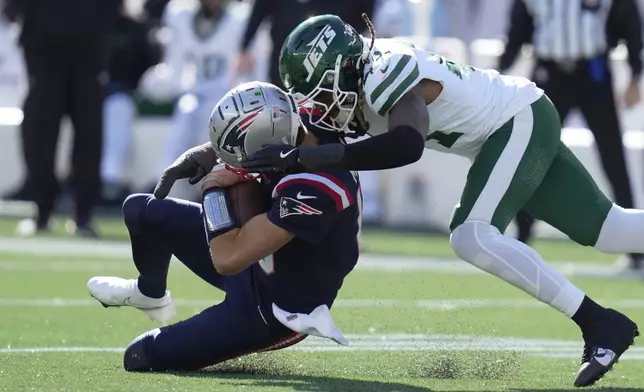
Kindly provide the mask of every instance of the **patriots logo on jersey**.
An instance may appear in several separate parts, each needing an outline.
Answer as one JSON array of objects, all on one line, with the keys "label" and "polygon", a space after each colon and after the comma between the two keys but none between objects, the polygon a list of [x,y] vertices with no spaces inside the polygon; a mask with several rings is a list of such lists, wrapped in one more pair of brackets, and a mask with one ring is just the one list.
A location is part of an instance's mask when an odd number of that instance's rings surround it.
[{"label": "patriots logo on jersey", "polygon": [[282,197],[280,201],[280,218],[282,218],[293,215],[321,215],[322,211],[318,210],[298,200],[288,197]]}]

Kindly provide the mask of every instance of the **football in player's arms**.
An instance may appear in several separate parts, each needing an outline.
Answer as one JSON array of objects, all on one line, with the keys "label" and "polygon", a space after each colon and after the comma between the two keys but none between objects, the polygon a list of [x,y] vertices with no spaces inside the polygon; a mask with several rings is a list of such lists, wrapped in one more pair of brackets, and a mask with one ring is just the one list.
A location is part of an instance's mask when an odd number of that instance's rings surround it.
[{"label": "football in player's arms", "polygon": [[639,334],[637,325],[622,313],[600,306],[545,262],[534,249],[502,233],[521,209],[557,228],[581,245],[592,246],[606,253],[644,253],[644,211],[620,208],[603,194],[584,167],[560,139],[562,126],[556,109],[541,89],[525,78],[501,75],[497,71],[476,69],[395,39],[376,39],[374,29],[366,17],[372,36],[369,40],[359,35],[354,28],[332,14],[309,18],[294,29],[282,47],[279,67],[283,83],[302,105],[310,105],[324,114],[310,121],[323,128],[346,132],[350,130],[370,133],[373,137],[354,143],[289,148],[269,146],[247,157],[242,166],[257,172],[272,171],[276,168],[289,171],[346,170],[379,170],[410,164],[421,157],[424,147],[467,157],[473,162],[459,203],[451,221],[451,246],[459,257],[519,288],[570,317],[580,328],[585,342],[581,367],[575,378],[575,386],[592,385],[608,371]]},{"label": "football in player's arms", "polygon": [[[124,355],[124,368],[129,371],[195,370],[248,353],[285,348],[313,335],[329,338],[340,344],[348,343],[330,316],[330,310],[345,277],[354,267],[358,258],[357,238],[360,226],[358,177],[347,171],[265,176],[259,179],[239,174],[240,158],[264,145],[285,143],[291,147],[340,142],[339,135],[304,125],[294,100],[279,88],[266,83],[252,82],[240,86],[226,94],[214,109],[210,121],[211,150],[204,147],[197,153],[184,154],[175,168],[194,155],[209,156],[215,152],[231,171],[222,164],[214,167],[202,182],[203,200],[201,204],[169,198],[158,199],[148,194],[132,194],[123,205],[124,219],[130,234],[134,263],[139,273],[138,279],[124,279],[116,277],[94,277],[88,281],[89,293],[105,306],[132,306],[165,325],[176,314],[166,285],[169,263],[173,255],[205,281],[226,293],[225,300],[186,320],[143,333],[129,344]],[[266,190],[268,212],[262,213],[261,201],[256,204],[243,200],[243,196],[262,194],[253,185],[243,192],[241,181],[258,181]],[[204,166],[195,164],[180,175],[197,176]],[[232,201],[229,192],[234,184],[235,197]]]}]

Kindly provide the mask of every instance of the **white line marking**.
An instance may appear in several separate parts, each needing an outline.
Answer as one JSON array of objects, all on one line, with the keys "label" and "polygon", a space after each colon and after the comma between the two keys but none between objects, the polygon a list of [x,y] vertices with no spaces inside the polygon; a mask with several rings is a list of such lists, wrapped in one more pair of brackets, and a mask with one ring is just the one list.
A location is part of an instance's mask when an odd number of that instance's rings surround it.
[{"label": "white line marking", "polygon": [[[111,264],[114,260],[99,261],[93,260],[64,263],[59,261],[44,260],[40,262],[26,262],[21,266],[19,261],[9,261],[3,260],[0,264],[0,269],[11,270],[76,270],[81,271],[97,269],[132,269],[130,244],[126,242],[91,240],[39,238],[8,238],[0,237],[0,253],[46,256],[70,256],[94,258],[103,257],[118,258],[118,267]],[[484,272],[465,262],[455,258],[425,258],[395,255],[387,255],[363,253],[355,269],[379,271],[426,271],[459,274],[478,274]],[[549,264],[562,273],[568,276],[620,276],[633,277],[628,271],[625,275],[623,270],[609,263],[597,263],[556,261]],[[175,260],[172,264],[181,264]]]},{"label": "white line marking", "polygon": [[[533,309],[548,308],[545,304],[533,299],[428,299],[408,300],[386,299],[337,299],[334,304],[334,308],[414,308],[435,311],[454,311],[462,309]],[[0,298],[0,307],[49,307],[60,308],[99,306],[96,300],[88,298]],[[607,306],[625,309],[644,309],[644,299],[598,299],[598,301]],[[208,307],[220,302],[224,298],[200,299],[190,299],[176,298],[172,300],[179,307]]]},{"label": "white line marking", "polygon": [[[397,257],[391,257],[384,261],[381,256],[366,254],[362,256],[356,267],[357,270],[368,271],[401,272],[413,272],[418,271],[459,275],[484,274],[484,272],[463,261],[432,259],[413,260]],[[0,270],[11,271],[34,271],[38,272],[89,271],[103,272],[110,271],[135,271],[133,263],[127,259],[119,259],[107,261],[90,260],[70,261],[50,260],[34,261],[6,260],[0,261]],[[557,270],[567,276],[612,277],[639,278],[639,276],[609,264],[561,262],[550,264]],[[175,259],[171,262],[171,270],[176,271],[188,272],[191,271],[179,261]]]},{"label": "white line marking", "polygon": [[[473,351],[520,352],[528,355],[549,358],[579,358],[582,346],[581,342],[562,340],[548,340],[474,336],[441,334],[348,334],[347,337],[350,341],[350,346],[340,346],[327,339],[310,337],[298,344],[286,349],[296,351],[342,351],[346,352],[359,351],[379,351],[392,352],[415,351]],[[111,347],[61,346],[63,347],[8,347],[0,349],[0,354],[33,353],[99,352],[122,352],[125,348]],[[622,358],[628,360],[644,360],[644,347],[633,347]]]}]

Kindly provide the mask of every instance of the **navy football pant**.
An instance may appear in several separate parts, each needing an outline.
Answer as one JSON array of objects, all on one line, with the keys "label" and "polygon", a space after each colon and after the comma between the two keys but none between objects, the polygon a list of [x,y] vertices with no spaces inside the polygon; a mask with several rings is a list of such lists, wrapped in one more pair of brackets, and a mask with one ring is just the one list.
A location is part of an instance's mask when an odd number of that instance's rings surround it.
[{"label": "navy football pant", "polygon": [[160,297],[164,295],[170,258],[173,254],[184,264],[208,283],[226,292],[225,300],[188,319],[172,325],[153,330],[136,338],[126,350],[124,361],[126,370],[195,370],[253,352],[283,348],[301,341],[306,335],[297,334],[280,324],[272,315],[268,301],[261,303],[254,288],[252,276],[254,269],[249,268],[239,274],[226,277],[218,274],[212,264],[203,225],[200,204],[169,198],[160,201],[147,194],[135,194],[128,197],[123,206],[124,219],[130,233],[132,244],[133,258],[139,272],[139,289],[146,295]]}]

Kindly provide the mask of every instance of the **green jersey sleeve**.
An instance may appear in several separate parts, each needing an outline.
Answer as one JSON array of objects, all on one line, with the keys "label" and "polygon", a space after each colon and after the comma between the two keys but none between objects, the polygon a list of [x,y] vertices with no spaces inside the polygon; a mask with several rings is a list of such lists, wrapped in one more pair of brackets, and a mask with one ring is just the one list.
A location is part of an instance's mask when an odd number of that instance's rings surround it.
[{"label": "green jersey sleeve", "polygon": [[374,62],[373,67],[369,70],[365,80],[365,85],[364,89],[367,102],[375,112],[384,117],[400,98],[417,84],[420,80],[419,63],[413,51],[410,50],[403,53],[384,53],[374,52]]}]

